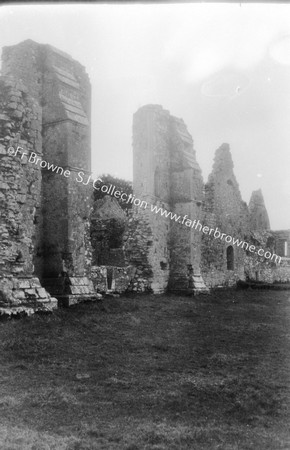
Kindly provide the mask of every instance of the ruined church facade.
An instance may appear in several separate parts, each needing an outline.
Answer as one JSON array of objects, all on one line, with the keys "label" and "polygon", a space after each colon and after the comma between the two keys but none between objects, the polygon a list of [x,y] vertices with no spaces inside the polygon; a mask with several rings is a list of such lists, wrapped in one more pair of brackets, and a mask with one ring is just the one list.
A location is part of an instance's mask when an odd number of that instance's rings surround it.
[{"label": "ruined church facade", "polygon": [[[290,282],[289,256],[289,232],[271,232],[269,219],[261,190],[253,191],[249,205],[243,201],[234,172],[234,166],[229,145],[224,143],[216,150],[212,169],[207,182],[204,182],[197,160],[192,138],[182,120],[172,116],[159,105],[146,105],[136,112],[133,119],[134,195],[149,204],[146,209],[135,205],[128,229],[129,238],[125,243],[125,250],[129,261],[139,268],[135,281],[135,289],[141,291],[150,287],[156,294],[167,290],[191,293],[206,292],[208,288],[233,286],[239,281]],[[248,250],[252,244],[274,256],[269,260]],[[234,239],[244,243],[242,247],[234,244]],[[224,238],[218,239],[223,232]]]},{"label": "ruined church facade", "polygon": [[[229,145],[223,144],[216,152],[212,172],[204,184],[192,139],[183,121],[175,117],[158,105],[146,105],[135,112],[133,120],[133,160],[134,170],[133,195],[149,207],[143,208],[135,205],[131,211],[124,212],[116,200],[108,197],[101,201],[93,202],[93,185],[85,182],[91,174],[91,150],[90,146],[91,118],[90,108],[91,94],[90,82],[83,66],[66,54],[53,47],[29,40],[3,49],[0,87],[0,315],[3,308],[18,311],[53,310],[58,304],[67,306],[83,300],[94,300],[104,292],[148,292],[161,293],[169,290],[189,293],[206,292],[212,287],[233,285],[239,280],[289,281],[290,230],[272,232],[261,191],[254,192],[249,207],[243,202],[235,176]],[[214,238],[201,231],[201,226],[216,229],[227,234],[280,252],[285,264],[279,268],[228,243]],[[118,234],[108,244],[107,227],[113,223]],[[161,208],[181,219],[175,221],[151,208]]]}]

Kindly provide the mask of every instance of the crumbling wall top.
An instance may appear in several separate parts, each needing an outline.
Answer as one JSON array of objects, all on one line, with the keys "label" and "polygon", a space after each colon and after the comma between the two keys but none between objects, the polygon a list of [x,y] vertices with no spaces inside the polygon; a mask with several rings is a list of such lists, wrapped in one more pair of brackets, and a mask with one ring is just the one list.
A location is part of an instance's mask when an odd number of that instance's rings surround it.
[{"label": "crumbling wall top", "polygon": [[249,207],[251,227],[252,230],[270,230],[270,224],[268,214],[265,205],[263,195],[261,189],[259,189],[252,192],[251,198],[249,203]]}]

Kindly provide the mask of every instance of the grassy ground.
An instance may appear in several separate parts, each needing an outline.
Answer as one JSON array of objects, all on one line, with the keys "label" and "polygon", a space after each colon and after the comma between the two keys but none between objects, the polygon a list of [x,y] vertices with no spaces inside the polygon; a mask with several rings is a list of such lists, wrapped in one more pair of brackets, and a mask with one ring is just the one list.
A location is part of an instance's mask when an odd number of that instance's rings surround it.
[{"label": "grassy ground", "polygon": [[101,304],[85,304],[47,316],[38,316],[0,324],[0,449],[63,450],[115,449],[124,450],[212,449],[231,450],[251,449],[258,450],[290,449],[290,291],[228,291],[194,298],[171,296],[107,299]]}]

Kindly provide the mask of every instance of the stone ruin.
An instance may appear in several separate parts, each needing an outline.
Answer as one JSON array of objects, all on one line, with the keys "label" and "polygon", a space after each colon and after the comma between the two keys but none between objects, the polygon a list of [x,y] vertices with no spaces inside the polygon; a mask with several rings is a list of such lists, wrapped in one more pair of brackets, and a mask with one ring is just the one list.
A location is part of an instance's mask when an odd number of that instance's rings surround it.
[{"label": "stone ruin", "polygon": [[[197,162],[192,138],[182,120],[172,116],[159,105],[148,105],[141,108],[135,113],[133,122],[134,194],[138,197],[144,199],[150,204],[157,205],[182,217],[186,215],[197,222],[194,228],[185,226],[186,222],[180,223],[153,213],[149,209],[143,210],[137,206],[133,208],[133,220],[128,226],[130,238],[124,244],[131,263],[138,267],[139,272],[135,289],[141,291],[149,287],[156,293],[163,292],[167,289],[190,293],[206,292],[208,288],[233,286],[240,280],[248,280],[270,282],[290,282],[290,260],[289,255],[290,229],[278,232],[270,231],[270,224],[261,190],[254,191],[248,206],[242,199],[237,181],[233,169],[234,165],[228,144],[223,144],[216,150],[212,171],[206,183],[203,181],[200,168]],[[278,264],[275,260],[269,260],[201,232],[203,226],[214,229],[218,229],[225,234],[281,256],[282,263]]]},{"label": "stone ruin", "polygon": [[[289,281],[289,256],[290,230],[271,232],[267,213],[261,191],[254,191],[249,206],[243,202],[233,170],[233,164],[228,144],[223,144],[216,152],[213,168],[207,183],[203,182],[192,139],[183,121],[157,105],[145,105],[135,113],[133,122],[134,196],[151,205],[156,205],[181,216],[185,215],[205,225],[273,250],[283,257],[283,264],[279,266],[217,240],[194,229],[135,205],[131,211],[123,212],[115,198],[107,197],[101,201],[93,202],[93,183],[85,183],[91,173],[90,119],[90,83],[84,68],[65,53],[51,46],[28,40],[17,45],[3,48],[0,84],[0,199],[1,204],[0,245],[0,312],[15,313],[53,310],[58,305],[68,306],[83,300],[96,300],[101,293],[134,291],[161,293],[169,290],[190,293],[207,292],[210,287],[234,285],[238,280],[251,279]],[[115,233],[108,233],[113,224]]]},{"label": "stone ruin", "polygon": [[[89,235],[90,193],[87,188],[76,183],[74,175],[81,171],[85,174],[90,174],[90,83],[83,67],[68,55],[48,45],[41,45],[29,40],[18,45],[4,48],[2,56],[1,97],[1,162],[1,247],[0,286],[1,304],[5,306],[22,306],[28,308],[53,309],[57,306],[56,296],[62,304],[70,304],[84,298],[95,298],[95,293],[92,282],[89,278],[91,261]],[[36,158],[51,163],[72,174],[68,177],[35,163]],[[15,155],[10,155],[8,149],[15,149]]]}]

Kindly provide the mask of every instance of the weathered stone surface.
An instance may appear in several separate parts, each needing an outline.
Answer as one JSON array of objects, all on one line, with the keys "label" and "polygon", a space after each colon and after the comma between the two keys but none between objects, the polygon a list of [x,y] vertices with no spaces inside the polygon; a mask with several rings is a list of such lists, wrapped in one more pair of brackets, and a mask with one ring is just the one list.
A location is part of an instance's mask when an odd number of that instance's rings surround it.
[{"label": "weathered stone surface", "polygon": [[[96,292],[163,292],[167,289],[179,290],[193,293],[206,291],[208,287],[233,285],[240,279],[260,279],[274,281],[289,281],[290,251],[289,229],[270,233],[269,221],[261,191],[254,191],[248,208],[242,199],[233,169],[233,163],[228,144],[223,144],[216,152],[212,171],[206,184],[204,184],[191,137],[183,121],[175,117],[158,105],[148,105],[139,109],[134,116],[133,131],[134,163],[134,208],[126,214],[111,196],[95,203],[93,213],[90,218],[92,187],[75,181],[80,169],[87,180],[90,174],[90,83],[83,67],[68,55],[48,45],[41,45],[29,40],[3,50],[2,76],[0,83],[0,306],[6,308],[26,308],[52,310],[56,305],[56,295],[63,305],[75,304],[82,300],[97,299]],[[264,260],[226,242],[207,235],[188,223],[194,221],[221,232],[230,237],[242,239],[282,256],[282,264],[278,267],[276,262]],[[63,169],[58,174],[41,165],[43,160]],[[168,211],[169,218],[151,210],[152,205]]]},{"label": "weathered stone surface", "polygon": [[92,266],[92,280],[96,290],[101,293],[105,293],[109,291],[116,293],[122,293],[133,290],[134,277],[136,273],[136,269],[132,266],[123,267],[109,266]]},{"label": "weathered stone surface", "polygon": [[[29,315],[30,308],[34,311],[51,311],[57,307],[56,300],[50,296],[50,294],[43,288],[35,289],[31,287],[31,278],[23,279],[19,279],[7,276],[8,277],[2,276],[0,279],[0,305],[3,310],[0,314],[4,314],[5,315],[3,311],[7,309],[8,316],[9,316],[25,311],[27,307]],[[39,281],[34,277],[34,282],[40,285]],[[42,293],[39,295],[38,289]],[[18,308],[24,306],[24,309]]]},{"label": "weathered stone surface", "polygon": [[37,293],[39,297],[39,298],[43,299],[47,297],[47,294],[45,289],[43,288],[37,288]]},{"label": "weathered stone surface", "polygon": [[151,290],[156,293],[163,292],[169,287],[173,288],[177,286],[181,290],[190,290],[188,267],[192,267],[194,271],[199,268],[200,254],[200,235],[191,228],[186,227],[176,222],[151,211],[151,205],[156,205],[181,217],[186,214],[191,218],[200,218],[203,183],[200,169],[195,156],[193,141],[182,120],[172,116],[159,105],[148,105],[135,112],[133,126],[134,172],[133,188],[135,197],[147,203],[147,208],[135,206],[125,237],[125,250],[128,262],[136,267],[138,271],[133,282],[132,289],[137,291]]},{"label": "weathered stone surface", "polygon": [[21,289],[29,289],[31,287],[30,280],[22,280],[18,282],[18,288]]},{"label": "weathered stone surface", "polygon": [[91,224],[90,231],[92,246],[93,247],[92,260],[93,265],[103,265],[125,267],[126,263],[125,255],[123,250],[124,236],[127,226],[127,217],[124,211],[118,204],[117,200],[108,195],[102,199],[94,201],[92,214],[90,220]]},{"label": "weathered stone surface", "polygon": [[[56,304],[41,286],[38,277],[72,275],[86,278],[89,273],[91,258],[89,231],[90,189],[76,183],[75,176],[68,177],[46,170],[42,170],[39,163],[35,163],[36,157],[69,171],[90,171],[90,83],[83,67],[69,56],[50,46],[38,44],[29,40],[18,45],[3,48],[2,69],[3,76],[0,80],[0,182],[1,219],[0,240],[0,275],[7,284],[7,275],[12,274],[20,278],[14,298],[12,289],[5,293],[7,304],[20,299],[41,301],[48,308]],[[93,293],[90,281],[82,291]],[[70,99],[75,99],[75,104],[70,104]],[[34,273],[37,277],[29,279]]]},{"label": "weathered stone surface", "polygon": [[108,290],[107,277],[107,270],[106,266],[92,266],[91,271],[91,275],[94,286],[95,289],[97,293],[103,293],[107,291]]},{"label": "weathered stone surface", "polygon": [[[269,221],[261,190],[254,192],[248,208],[242,199],[237,181],[233,169],[233,162],[228,144],[223,144],[216,152],[212,171],[206,184],[204,186],[193,148],[193,142],[182,120],[170,116],[169,112],[156,105],[148,105],[139,109],[134,117],[133,130],[134,172],[134,196],[147,202],[150,207],[143,209],[137,205],[129,216],[127,229],[123,237],[127,264],[131,263],[137,270],[131,288],[135,291],[152,290],[157,293],[169,289],[185,291],[204,289],[208,287],[235,285],[238,280],[245,280],[247,276],[252,277],[261,261],[238,246],[233,246],[233,239],[247,242],[248,246],[257,244],[253,235],[254,230],[269,230]],[[272,279],[287,279],[288,275],[286,268],[271,264]],[[272,253],[283,245],[289,257],[290,239],[279,238],[271,249]],[[151,204],[169,211],[169,219],[151,210]],[[263,257],[264,269],[259,272],[266,278],[269,264]],[[223,232],[224,239],[217,239],[213,234],[216,229],[220,236]],[[269,248],[268,241],[263,243],[265,253]],[[197,223],[194,229],[189,225],[194,219]],[[207,233],[203,231],[203,227],[207,227]]]},{"label": "weathered stone surface", "polygon": [[[207,226],[222,233],[233,238],[237,238],[244,240],[245,236],[249,235],[250,229],[249,213],[247,206],[242,199],[239,188],[233,169],[234,165],[228,144],[223,144],[216,152],[212,171],[205,186],[205,199],[203,207],[203,223]],[[237,247],[220,239],[215,239],[213,235],[202,234],[202,249],[201,272],[207,286],[211,287],[224,285],[225,286],[232,286],[240,279],[245,279],[244,266],[245,251]],[[228,268],[227,261],[227,249],[231,246],[233,253],[233,264],[231,268]]]},{"label": "weathered stone surface", "polygon": [[265,205],[263,195],[261,189],[255,191],[253,190],[249,204],[250,222],[250,227],[252,231],[256,231],[269,230],[270,228],[270,224],[268,214]]}]

